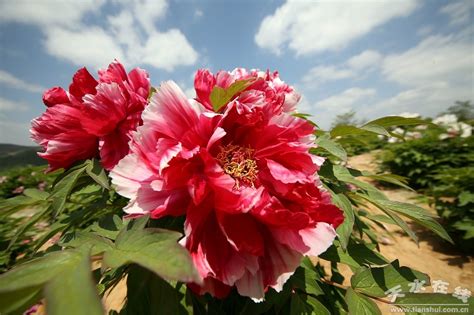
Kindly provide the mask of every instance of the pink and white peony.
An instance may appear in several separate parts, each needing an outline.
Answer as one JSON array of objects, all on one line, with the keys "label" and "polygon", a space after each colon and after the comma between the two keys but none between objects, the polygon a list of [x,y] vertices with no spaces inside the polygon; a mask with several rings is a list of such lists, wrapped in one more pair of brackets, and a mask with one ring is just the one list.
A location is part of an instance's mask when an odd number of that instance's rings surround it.
[{"label": "pink and white peony", "polygon": [[47,107],[46,112],[32,121],[31,136],[33,140],[43,147],[45,151],[38,154],[49,162],[49,170],[68,167],[76,161],[93,157],[100,156],[102,165],[107,169],[114,167],[129,151],[128,142],[130,138],[130,132],[135,130],[137,126],[141,124],[141,113],[146,105],[150,89],[149,77],[146,71],[136,68],[127,74],[123,66],[116,61],[109,65],[108,69],[99,71],[99,81],[95,80],[85,68],[78,70],[74,76],[68,92],[60,87],[54,87],[46,91],[43,96],[43,102]]},{"label": "pink and white peony", "polygon": [[[196,78],[197,100],[189,100],[174,82],[164,82],[152,97],[149,105],[143,113],[143,125],[134,133],[129,154],[111,171],[112,181],[119,193],[131,200],[124,210],[131,216],[149,215],[153,218],[185,215],[185,237],[181,242],[189,251],[203,279],[203,285],[189,284],[194,291],[201,294],[207,292],[217,297],[225,297],[234,285],[241,295],[262,299],[269,286],[279,290],[295,270],[304,255],[319,255],[331,245],[336,235],[335,229],[343,220],[342,212],[332,204],[329,194],[323,190],[316,173],[323,162],[322,158],[309,154],[308,150],[314,145],[314,127],[306,120],[292,116],[287,111],[294,107],[298,98],[292,88],[282,84],[276,76],[238,69],[231,73],[219,72],[215,77],[205,70],[198,71]],[[213,112],[209,96],[214,86],[228,87],[230,83],[253,76],[257,79],[251,86],[233,96],[232,100],[218,112]]]}]

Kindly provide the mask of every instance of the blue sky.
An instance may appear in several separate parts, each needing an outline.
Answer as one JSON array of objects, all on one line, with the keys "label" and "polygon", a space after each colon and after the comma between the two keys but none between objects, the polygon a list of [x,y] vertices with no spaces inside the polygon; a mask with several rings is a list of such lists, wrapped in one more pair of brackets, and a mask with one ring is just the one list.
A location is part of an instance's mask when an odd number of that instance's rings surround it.
[{"label": "blue sky", "polygon": [[41,96],[43,90],[53,86],[68,87],[73,73],[84,65],[92,72],[105,67],[116,57],[129,69],[138,66],[148,70],[154,85],[169,79],[175,80],[191,98],[193,75],[196,69],[204,67],[214,71],[239,67],[278,70],[283,80],[295,86],[304,96],[298,111],[312,114],[315,122],[326,129],[337,114],[355,110],[360,120],[405,112],[414,112],[433,117],[456,101],[474,99],[474,30],[472,1],[455,1],[433,0],[298,1],[138,0],[83,0],[79,1],[59,0],[0,0],[0,143],[32,144],[28,136],[29,121],[44,111]]}]

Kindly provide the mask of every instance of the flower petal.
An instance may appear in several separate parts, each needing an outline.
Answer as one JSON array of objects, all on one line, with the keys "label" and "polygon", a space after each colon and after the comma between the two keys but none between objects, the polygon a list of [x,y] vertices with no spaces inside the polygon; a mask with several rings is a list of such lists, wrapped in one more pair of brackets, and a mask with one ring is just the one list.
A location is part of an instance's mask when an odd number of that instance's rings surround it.
[{"label": "flower petal", "polygon": [[[220,228],[230,244],[234,247],[234,249],[240,252],[245,252],[257,256],[263,255],[264,251],[264,245],[263,238],[260,232],[261,228],[256,221],[250,214],[230,214],[222,212],[217,212],[217,216]],[[245,228],[245,233],[241,230]]]},{"label": "flower petal", "polygon": [[287,245],[294,250],[304,255],[317,256],[326,251],[333,242],[336,236],[336,233],[332,225],[322,222],[318,222],[316,227],[299,230],[300,231],[289,229],[273,229],[272,232],[273,236],[281,243]]},{"label": "flower petal", "polygon": [[154,131],[173,139],[179,140],[187,131],[195,126],[198,122],[198,113],[195,108],[190,105],[186,97],[180,88],[172,81],[162,83],[159,89],[159,93],[153,94],[149,105],[143,113],[143,120],[145,125],[148,125],[144,128],[152,128]]},{"label": "flower petal", "polygon": [[88,71],[84,66],[76,72],[73,77],[72,83],[69,87],[70,94],[74,96],[78,101],[82,101],[83,96],[87,94],[95,94],[96,90],[96,87],[98,83]]}]

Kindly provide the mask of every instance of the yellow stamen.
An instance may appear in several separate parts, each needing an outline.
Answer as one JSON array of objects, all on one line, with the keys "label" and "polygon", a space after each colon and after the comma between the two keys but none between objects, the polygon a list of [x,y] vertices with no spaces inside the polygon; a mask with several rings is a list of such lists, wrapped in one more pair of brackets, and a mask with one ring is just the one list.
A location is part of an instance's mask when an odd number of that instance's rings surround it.
[{"label": "yellow stamen", "polygon": [[236,182],[236,188],[239,189],[241,183],[248,186],[255,187],[254,184],[257,178],[258,171],[256,162],[254,159],[254,149],[248,148],[230,144],[225,146],[221,146],[218,154],[216,158],[219,163],[222,167],[225,173],[234,178]]}]

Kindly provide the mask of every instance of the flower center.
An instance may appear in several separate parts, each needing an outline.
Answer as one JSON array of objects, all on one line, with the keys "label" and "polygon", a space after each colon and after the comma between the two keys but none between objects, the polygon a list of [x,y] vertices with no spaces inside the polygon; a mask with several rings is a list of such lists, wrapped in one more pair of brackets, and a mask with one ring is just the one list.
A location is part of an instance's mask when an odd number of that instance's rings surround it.
[{"label": "flower center", "polygon": [[258,172],[256,161],[254,159],[254,149],[248,148],[230,144],[225,146],[221,146],[218,154],[216,158],[226,174],[227,174],[234,178],[236,182],[236,188],[239,189],[241,184],[254,187],[254,182],[256,181]]}]

